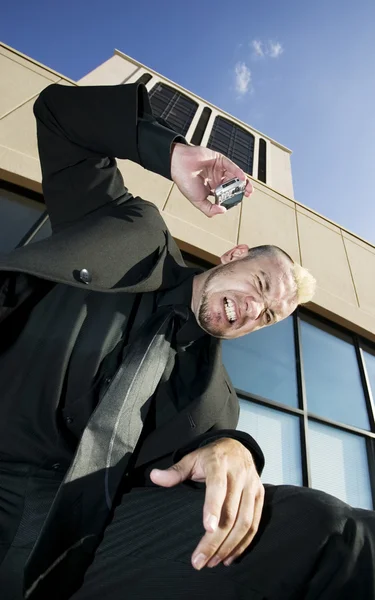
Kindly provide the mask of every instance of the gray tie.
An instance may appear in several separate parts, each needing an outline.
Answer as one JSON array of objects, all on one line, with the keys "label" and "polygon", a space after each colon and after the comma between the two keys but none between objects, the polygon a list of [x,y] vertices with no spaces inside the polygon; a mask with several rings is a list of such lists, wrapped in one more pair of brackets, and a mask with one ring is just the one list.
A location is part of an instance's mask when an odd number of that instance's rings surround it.
[{"label": "gray tie", "polygon": [[161,307],[142,327],[133,343],[127,348],[124,359],[108,389],[90,419],[84,431],[72,463],[60,487],[26,566],[24,583],[25,597],[34,600],[49,598],[56,600],[65,600],[80,586],[86,569],[90,563],[111,515],[113,504],[124,476],[130,468],[129,463],[141,433],[143,424],[155,390],[163,374],[168,358],[172,337],[177,329],[188,317],[187,307]]}]

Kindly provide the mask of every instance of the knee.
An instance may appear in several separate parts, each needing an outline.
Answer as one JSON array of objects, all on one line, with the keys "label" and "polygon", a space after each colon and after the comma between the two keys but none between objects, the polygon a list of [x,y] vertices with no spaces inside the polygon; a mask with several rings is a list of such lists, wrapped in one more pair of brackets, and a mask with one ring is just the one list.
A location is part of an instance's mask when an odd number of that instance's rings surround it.
[{"label": "knee", "polygon": [[348,518],[356,518],[355,512],[351,507],[340,500],[322,491],[304,487],[286,486],[277,486],[277,491],[272,503],[277,503],[281,502],[293,521],[308,524],[310,530],[314,528],[315,531],[324,537],[329,536],[335,533],[342,533],[347,522]]}]

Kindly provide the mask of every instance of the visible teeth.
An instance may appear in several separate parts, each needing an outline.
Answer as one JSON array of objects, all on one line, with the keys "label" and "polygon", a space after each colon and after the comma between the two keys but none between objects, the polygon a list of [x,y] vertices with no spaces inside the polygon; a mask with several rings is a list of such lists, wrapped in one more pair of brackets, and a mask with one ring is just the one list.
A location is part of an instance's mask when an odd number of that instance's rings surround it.
[{"label": "visible teeth", "polygon": [[233,302],[229,299],[224,298],[224,302],[225,310],[228,320],[232,323],[236,321],[236,317],[235,306]]}]

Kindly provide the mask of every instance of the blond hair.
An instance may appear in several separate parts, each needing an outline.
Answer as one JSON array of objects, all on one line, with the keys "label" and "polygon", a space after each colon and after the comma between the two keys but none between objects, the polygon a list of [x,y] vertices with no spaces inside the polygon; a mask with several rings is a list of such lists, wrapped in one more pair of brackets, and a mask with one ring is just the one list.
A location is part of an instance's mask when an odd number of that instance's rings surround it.
[{"label": "blond hair", "polygon": [[296,285],[296,290],[297,300],[298,304],[304,304],[312,300],[316,290],[316,280],[310,272],[299,264],[293,261],[292,271]]},{"label": "blond hair", "polygon": [[296,299],[298,304],[304,304],[312,300],[316,290],[316,281],[312,274],[298,263],[295,262],[284,250],[277,246],[273,245],[262,245],[255,247],[249,248],[249,252],[245,259],[251,260],[260,255],[266,254],[277,255],[282,255],[287,258],[291,265],[292,272],[296,286]]}]

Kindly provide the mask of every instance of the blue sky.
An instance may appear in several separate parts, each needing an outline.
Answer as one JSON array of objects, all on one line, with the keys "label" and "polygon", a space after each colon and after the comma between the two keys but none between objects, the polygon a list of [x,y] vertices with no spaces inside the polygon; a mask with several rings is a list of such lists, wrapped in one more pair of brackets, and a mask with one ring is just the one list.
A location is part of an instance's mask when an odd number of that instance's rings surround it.
[{"label": "blue sky", "polygon": [[23,0],[12,3],[8,0],[7,9],[1,12],[0,39],[7,44],[75,80],[81,77],[111,56],[117,48],[215,104],[292,149],[292,166],[296,199],[375,244],[375,196],[373,186],[373,175],[375,168],[375,0],[317,0],[310,2],[299,0],[270,0],[266,2],[209,0],[173,1],[169,0],[134,2],[114,0],[59,1]]}]

